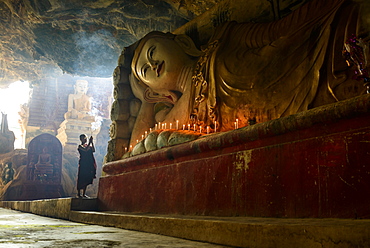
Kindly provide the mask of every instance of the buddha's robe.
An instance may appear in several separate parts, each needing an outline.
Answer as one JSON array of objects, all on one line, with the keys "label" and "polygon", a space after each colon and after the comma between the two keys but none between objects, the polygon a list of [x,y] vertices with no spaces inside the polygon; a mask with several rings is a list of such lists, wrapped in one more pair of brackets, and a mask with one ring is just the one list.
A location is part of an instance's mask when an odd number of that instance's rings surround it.
[{"label": "buddha's robe", "polygon": [[[239,126],[245,126],[250,119],[254,119],[258,122],[262,122],[303,111],[311,107],[326,104],[338,100],[334,92],[336,87],[347,82],[352,85],[354,80],[350,79],[345,61],[342,57],[343,44],[350,34],[356,34],[357,14],[357,5],[350,2],[339,0],[321,0],[310,2],[279,21],[263,24],[229,22],[218,28],[205,49],[204,54],[198,61],[193,80],[193,87],[192,91],[194,102],[189,112],[194,121],[201,125],[212,125],[217,120],[222,130],[229,130],[234,128],[234,123],[237,118],[240,122]],[[342,98],[353,97],[347,94],[339,86],[337,94]]]}]

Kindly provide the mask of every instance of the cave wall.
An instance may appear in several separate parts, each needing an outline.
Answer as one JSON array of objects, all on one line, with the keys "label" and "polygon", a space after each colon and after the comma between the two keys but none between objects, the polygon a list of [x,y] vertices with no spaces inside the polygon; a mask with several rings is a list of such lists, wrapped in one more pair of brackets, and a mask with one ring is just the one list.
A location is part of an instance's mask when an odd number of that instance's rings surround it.
[{"label": "cave wall", "polygon": [[14,1],[10,0],[0,0],[0,25],[2,32],[0,32],[0,88],[18,80],[24,80],[35,82],[48,76],[54,76],[59,73],[68,73],[74,75],[96,77],[107,77],[111,76],[122,47],[135,41],[149,31],[155,29],[166,31],[171,31],[182,25],[195,15],[187,11],[178,11],[182,7],[175,1],[145,0],[139,1],[133,0],[129,1],[111,0],[82,1],[20,0]]},{"label": "cave wall", "polygon": [[[117,64],[117,60],[122,48],[131,44],[149,32],[155,30],[172,32],[180,28],[186,29],[189,33],[193,32],[194,22],[189,24],[190,19],[198,23],[197,28],[208,30],[221,22],[235,17],[235,13],[241,13],[244,19],[250,21],[265,21],[279,18],[308,0],[241,0],[237,1],[225,0],[125,0],[93,0],[89,1],[33,0],[0,0],[0,56],[0,88],[18,80],[23,80],[38,84],[43,78],[60,76],[64,73],[81,76],[100,77],[110,77]],[[233,6],[233,2],[241,2],[243,6],[249,6],[241,12]]]}]

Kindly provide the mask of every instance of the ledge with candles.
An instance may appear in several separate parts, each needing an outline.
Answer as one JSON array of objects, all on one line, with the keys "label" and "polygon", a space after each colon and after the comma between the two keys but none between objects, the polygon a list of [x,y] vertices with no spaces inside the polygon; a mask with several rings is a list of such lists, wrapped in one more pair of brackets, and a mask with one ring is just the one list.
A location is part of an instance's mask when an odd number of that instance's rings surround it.
[{"label": "ledge with candles", "polygon": [[[161,123],[163,122],[156,123],[154,127],[145,132],[141,136],[141,140],[136,140],[136,146],[124,147],[124,154],[122,157],[122,159],[142,154],[146,152],[157,150],[166,147],[176,145],[188,142],[211,135],[217,132],[218,123],[215,121],[212,129],[210,126],[202,127],[204,126],[193,124],[192,126],[190,123],[182,124],[182,129],[180,129],[181,126],[177,120],[175,124],[171,123]],[[237,118],[234,123],[235,130],[239,128],[239,121]]]},{"label": "ledge with candles", "polygon": [[[106,174],[100,179],[98,199],[105,204],[99,208],[104,210],[143,213],[232,216],[240,216],[336,218],[370,217],[369,207],[370,199],[363,196],[370,195],[370,171],[366,164],[370,159],[370,135],[370,94],[306,111],[294,115],[225,132],[212,132],[208,135],[200,135],[197,129],[198,139],[174,146],[170,146],[105,164],[103,170]],[[171,136],[174,132],[196,134],[196,132],[187,130],[166,130],[153,130],[153,131]]]}]

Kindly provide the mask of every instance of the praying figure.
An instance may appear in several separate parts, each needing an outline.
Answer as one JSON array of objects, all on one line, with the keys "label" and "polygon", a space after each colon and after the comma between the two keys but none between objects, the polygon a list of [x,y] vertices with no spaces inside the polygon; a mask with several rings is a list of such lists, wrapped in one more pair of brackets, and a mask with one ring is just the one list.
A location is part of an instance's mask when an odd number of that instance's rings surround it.
[{"label": "praying figure", "polygon": [[81,119],[92,120],[95,118],[88,113],[91,111],[91,97],[86,94],[88,89],[88,82],[85,80],[77,80],[75,85],[74,88],[74,94],[70,94],[68,98],[68,111],[65,115],[65,119]]},{"label": "praying figure", "polygon": [[94,179],[96,178],[96,168],[97,168],[95,159],[93,153],[95,152],[95,148],[92,135],[88,140],[86,134],[81,134],[79,138],[80,138],[81,143],[78,147],[78,151],[80,155],[78,166],[77,185],[77,192],[78,190],[77,197],[80,198],[90,198],[86,194],[86,190],[88,185],[92,184]]},{"label": "praying figure", "polygon": [[218,27],[209,41],[202,49],[198,49],[191,38],[182,34],[178,35],[153,31],[123,51],[123,68],[132,72],[128,75],[133,95],[142,102],[131,135],[130,143],[134,144],[144,132],[159,122],[174,123],[189,123],[224,131],[234,129],[235,119],[239,120],[239,127],[248,125],[251,121],[259,123],[297,113],[308,109],[353,97],[365,93],[361,86],[351,75],[353,69],[348,66],[342,56],[343,46],[349,34],[358,34],[358,5],[348,0],[312,0],[282,19],[268,23],[245,23],[227,22]]}]

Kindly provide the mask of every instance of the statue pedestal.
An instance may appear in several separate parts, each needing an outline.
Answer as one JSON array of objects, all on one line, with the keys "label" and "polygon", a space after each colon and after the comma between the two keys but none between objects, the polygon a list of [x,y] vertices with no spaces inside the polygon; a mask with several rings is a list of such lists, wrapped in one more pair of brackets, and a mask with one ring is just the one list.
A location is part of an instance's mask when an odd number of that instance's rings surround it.
[{"label": "statue pedestal", "polygon": [[55,184],[51,183],[49,184],[41,183],[29,182],[22,185],[21,184],[22,190],[21,189],[22,194],[19,198],[14,200],[33,200],[46,199],[59,198],[64,196],[64,194],[63,189],[61,184]]},{"label": "statue pedestal", "polygon": [[175,214],[221,216],[246,216],[304,218],[370,218],[370,169],[368,165],[370,160],[370,94],[359,97],[314,109],[271,121],[254,125],[223,133],[217,133],[201,139],[105,164],[103,170],[107,175],[100,178],[98,197],[101,210],[142,213]]},{"label": "statue pedestal", "polygon": [[59,139],[63,146],[64,147],[69,146],[69,145],[74,147],[74,150],[78,149],[76,148],[80,142],[79,136],[82,134],[86,134],[88,136],[93,134],[92,131],[91,125],[93,122],[92,120],[76,119],[65,119],[61,124],[56,137]]}]

